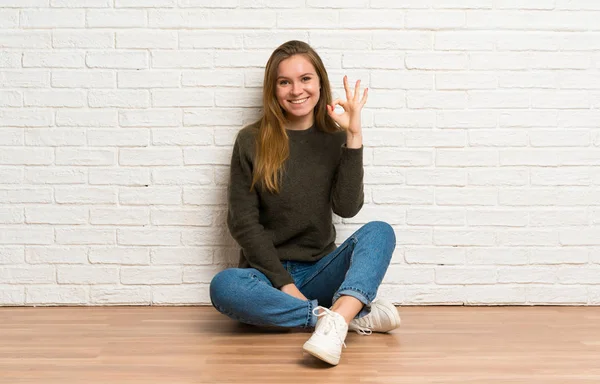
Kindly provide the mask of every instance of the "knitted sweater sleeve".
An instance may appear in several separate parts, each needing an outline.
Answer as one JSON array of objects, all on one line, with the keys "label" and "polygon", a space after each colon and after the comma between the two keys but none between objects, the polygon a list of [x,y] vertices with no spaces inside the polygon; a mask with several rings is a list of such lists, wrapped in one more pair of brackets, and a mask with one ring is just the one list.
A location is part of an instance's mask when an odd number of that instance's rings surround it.
[{"label": "knitted sweater sleeve", "polygon": [[250,192],[252,177],[252,159],[248,149],[249,145],[249,140],[241,140],[238,134],[233,150],[231,161],[230,181],[228,191],[228,208],[227,225],[232,236],[242,248],[243,253],[249,265],[263,273],[271,282],[276,289],[295,281],[283,266],[279,258],[271,237],[265,230],[259,219],[260,200],[256,188]]},{"label": "knitted sweater sleeve", "polygon": [[332,206],[333,212],[341,217],[346,218],[355,216],[363,206],[364,200],[363,178],[364,174],[363,163],[363,147],[355,149],[351,148],[347,148],[343,143],[341,150],[341,156],[334,181],[332,191]]}]

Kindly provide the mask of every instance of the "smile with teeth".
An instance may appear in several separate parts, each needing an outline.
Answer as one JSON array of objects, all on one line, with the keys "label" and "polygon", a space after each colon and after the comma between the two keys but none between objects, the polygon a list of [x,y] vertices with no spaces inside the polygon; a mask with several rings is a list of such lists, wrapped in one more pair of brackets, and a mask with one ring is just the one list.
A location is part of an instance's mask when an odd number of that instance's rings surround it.
[{"label": "smile with teeth", "polygon": [[307,96],[306,98],[295,100],[291,100],[289,101],[293,104],[301,104],[305,102],[308,98]]}]

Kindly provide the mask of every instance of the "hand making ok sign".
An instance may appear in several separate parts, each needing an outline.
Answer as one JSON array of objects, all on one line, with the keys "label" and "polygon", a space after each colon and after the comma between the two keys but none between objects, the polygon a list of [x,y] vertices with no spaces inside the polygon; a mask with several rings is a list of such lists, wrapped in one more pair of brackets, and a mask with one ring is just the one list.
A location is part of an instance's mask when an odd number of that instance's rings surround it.
[{"label": "hand making ok sign", "polygon": [[[348,136],[362,136],[361,125],[361,111],[367,100],[368,96],[368,88],[364,90],[363,96],[359,100],[360,88],[360,80],[357,80],[353,94],[350,89],[347,76],[344,76],[343,81],[347,100],[337,99],[327,106],[328,115],[342,128],[347,131]],[[340,105],[345,111],[341,114],[337,114],[334,110],[336,105]]]}]

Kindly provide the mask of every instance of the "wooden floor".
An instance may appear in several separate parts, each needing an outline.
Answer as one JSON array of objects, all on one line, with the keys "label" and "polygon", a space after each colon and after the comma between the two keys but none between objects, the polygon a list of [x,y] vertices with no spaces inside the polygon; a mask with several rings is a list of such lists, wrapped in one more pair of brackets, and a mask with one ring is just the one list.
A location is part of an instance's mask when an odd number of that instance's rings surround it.
[{"label": "wooden floor", "polygon": [[301,346],[311,334],[303,330],[283,331],[267,330],[241,325],[224,317],[209,307],[73,307],[69,308],[0,308],[0,383],[83,383],[87,384],[106,383],[245,383],[392,383],[396,384],[443,383],[479,384],[492,383],[542,383],[547,384],[600,383],[600,307],[400,307],[403,326],[389,335],[375,334],[367,337],[349,333],[340,366],[331,367],[302,352]]}]

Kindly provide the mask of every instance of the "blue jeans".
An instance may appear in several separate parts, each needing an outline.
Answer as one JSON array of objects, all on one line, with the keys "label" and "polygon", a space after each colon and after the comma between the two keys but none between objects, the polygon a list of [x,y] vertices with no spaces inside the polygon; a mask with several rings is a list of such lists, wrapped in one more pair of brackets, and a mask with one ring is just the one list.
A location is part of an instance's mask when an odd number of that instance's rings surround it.
[{"label": "blue jeans", "polygon": [[289,295],[274,287],[265,275],[253,268],[229,268],[218,273],[212,280],[210,286],[211,302],[218,311],[243,323],[261,326],[296,327],[310,328],[315,326],[317,319],[312,310],[318,306],[330,307],[342,295],[355,297],[365,305],[358,318],[368,313],[368,307],[375,298],[379,286],[387,270],[395,247],[395,235],[392,227],[385,222],[375,221],[363,226],[332,252],[315,262],[282,261],[284,266],[292,276],[297,287],[309,301],[305,301]]}]

